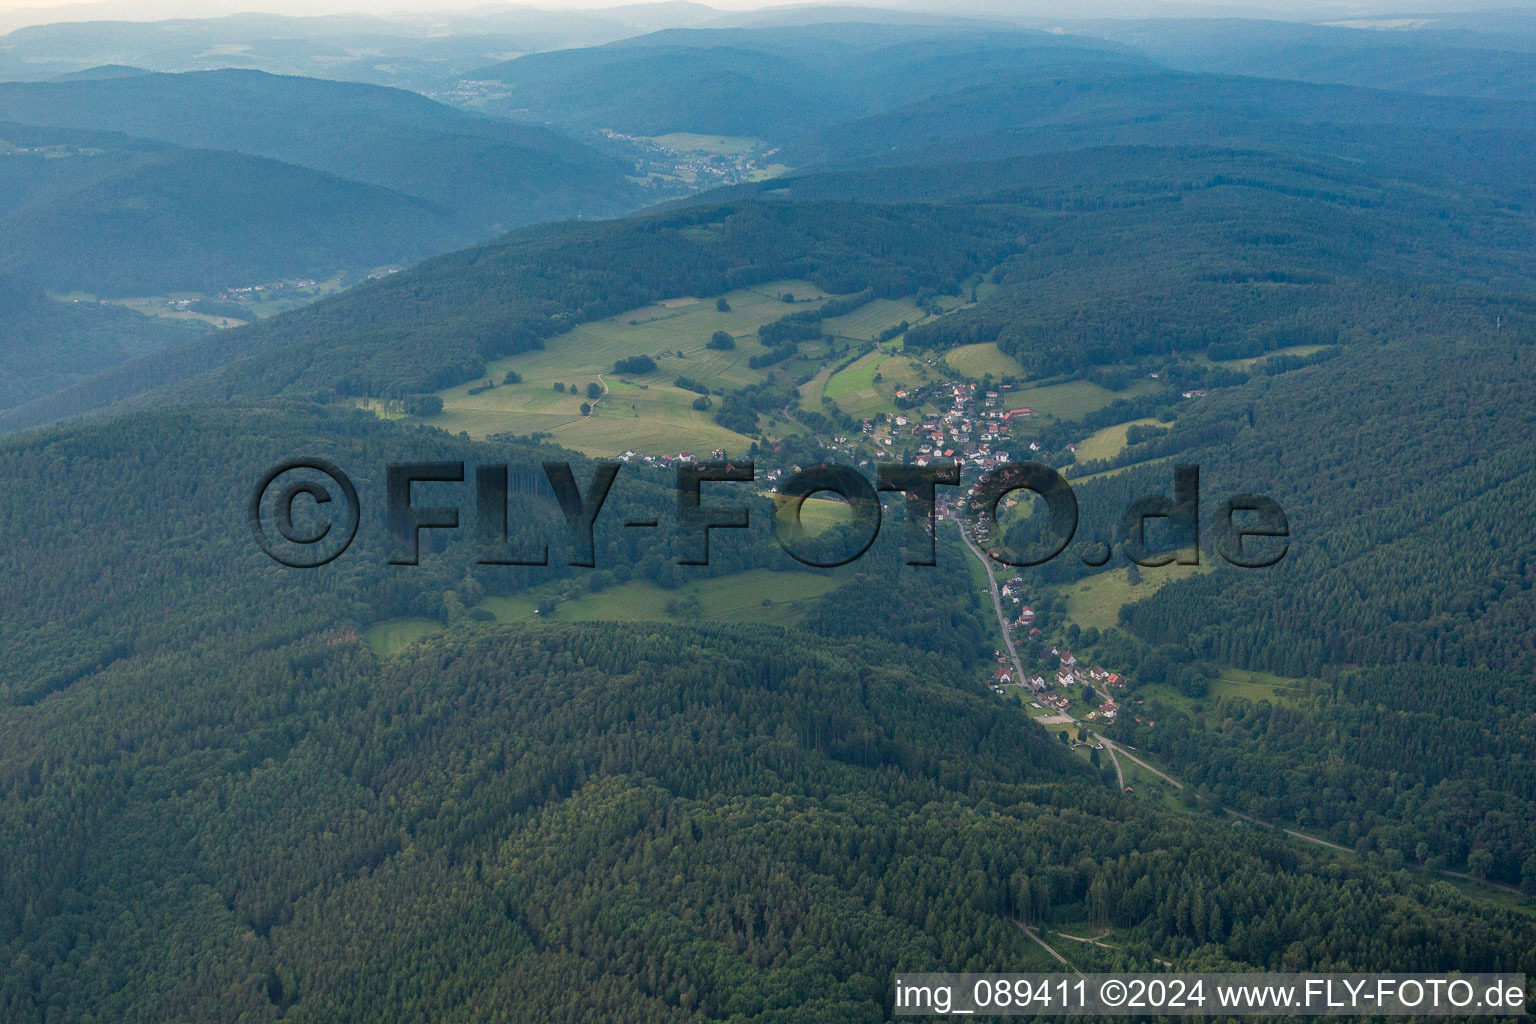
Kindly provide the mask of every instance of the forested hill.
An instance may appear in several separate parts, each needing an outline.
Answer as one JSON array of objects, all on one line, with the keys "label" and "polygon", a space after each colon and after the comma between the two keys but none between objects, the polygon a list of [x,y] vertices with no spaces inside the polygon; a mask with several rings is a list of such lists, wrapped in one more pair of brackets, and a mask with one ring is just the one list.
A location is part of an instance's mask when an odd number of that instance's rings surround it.
[{"label": "forested hill", "polygon": [[1457,180],[1520,189],[1536,150],[1532,102],[1412,95],[1351,87],[1133,68],[1121,73],[1056,73],[1025,68],[980,84],[811,133],[784,148],[781,158],[794,167],[878,167],[890,164],[894,152],[902,163],[952,163],[958,157],[986,160],[1112,145],[1219,145],[1360,161],[1377,171],[1429,181]]},{"label": "forested hill", "polygon": [[229,152],[189,149],[102,132],[32,127],[0,123],[0,269],[34,280],[55,292],[81,291],[101,297],[144,296],[189,291],[216,293],[223,289],[295,278],[328,279],[343,271],[366,272],[385,265],[414,262],[465,241],[464,226],[449,208],[391,190],[272,160]]},{"label": "forested hill", "polygon": [[[1206,152],[1183,167],[1145,161],[1150,170],[1139,189],[1085,180],[1016,194],[1016,201],[1033,209],[1068,212],[1040,218],[994,278],[1001,287],[989,300],[912,330],[906,344],[934,351],[976,341],[994,341],[1035,376],[1081,371],[1169,354],[1202,351],[1252,356],[1291,345],[1375,342],[1412,336],[1456,337],[1463,328],[1480,330],[1505,307],[1523,308],[1536,294],[1536,226],[1525,208],[1478,189],[1428,190],[1328,162]],[[1111,160],[1141,160],[1140,152],[1110,151]],[[1049,161],[1051,174],[1068,170],[1061,163]]]},{"label": "forested hill", "polygon": [[453,212],[466,243],[521,224],[564,217],[613,215],[639,204],[625,164],[547,129],[464,113],[410,92],[375,86],[228,70],[174,75],[156,74],[106,80],[0,84],[0,119],[31,125],[118,132],[186,147],[224,150],[283,161],[423,199]]},{"label": "forested hill", "polygon": [[523,229],[495,243],[438,258],[301,310],[122,368],[45,403],[19,411],[5,422],[15,428],[94,408],[222,367],[229,368],[176,389],[177,400],[233,395],[400,395],[429,391],[474,378],[489,358],[526,350],[578,323],[677,295],[708,295],[777,278],[804,277],[836,293],[872,288],[881,295],[903,295],[921,288],[955,291],[964,277],[992,266],[1011,248],[1016,224],[1007,212],[964,207],[749,204],[633,217],[615,222],[552,225]]},{"label": "forested hill", "polygon": [[[12,428],[91,409],[197,375],[218,372],[174,389],[178,399],[268,394],[403,395],[434,390],[477,377],[488,359],[528,349],[576,324],[677,295],[709,295],[774,277],[808,277],[830,291],[905,294],[924,288],[955,294],[965,275],[985,271],[1000,288],[986,300],[912,331],[909,344],[938,351],[965,342],[994,341],[1038,373],[1078,370],[1155,353],[1204,350],[1217,340],[1253,346],[1251,355],[1287,345],[1373,339],[1462,321],[1487,296],[1528,290],[1536,256],[1528,211],[1476,188],[1429,189],[1334,161],[1296,159],[1243,150],[1098,149],[1062,157],[949,167],[955,174],[926,187],[913,184],[918,172],[893,170],[877,176],[899,194],[970,193],[944,201],[896,205],[763,199],[693,206],[601,224],[567,224],[525,229],[488,246],[446,256],[298,312],[109,373],[65,395],[0,419]],[[1441,288],[1434,303],[1417,309],[1431,281]],[[823,192],[834,194],[849,177],[831,176]],[[887,187],[871,183],[854,191],[882,196]]]},{"label": "forested hill", "polygon": [[883,25],[850,21],[789,28],[672,29],[596,47],[532,54],[465,74],[465,82],[481,88],[493,82],[497,89],[476,104],[487,112],[581,129],[612,129],[643,136],[683,132],[747,136],[775,146],[838,123],[975,86],[1027,66],[1043,74],[1111,74],[1152,67],[1151,62],[1121,46],[1098,40],[1019,30],[1002,24]]},{"label": "forested hill", "polygon": [[1196,19],[1102,22],[1073,26],[1074,30],[1127,44],[1163,63],[1180,69],[1352,85],[1429,94],[1528,100],[1536,93],[1536,29],[1526,13],[1511,10],[1505,13],[1499,32],[1486,23],[1472,29],[1449,17],[1427,19],[1411,31],[1380,31],[1364,26],[1337,26],[1241,19]]},{"label": "forested hill", "polygon": [[[1290,549],[1279,565],[1260,570],[1224,570],[1212,550],[1203,557],[1218,570],[1131,595],[1121,626],[1143,643],[1137,677],[1205,697],[1201,672],[1213,665],[1239,666],[1302,682],[1280,699],[1230,694],[1193,703],[1150,698],[1138,717],[1116,725],[1118,736],[1161,757],[1188,783],[1207,786],[1215,799],[1266,819],[1290,822],[1393,863],[1418,863],[1481,874],[1506,884],[1536,884],[1536,782],[1526,740],[1536,709],[1527,681],[1536,665],[1536,582],[1529,544],[1536,518],[1524,497],[1535,484],[1536,306],[1505,303],[1458,323],[1345,350],[1325,363],[1253,379],[1189,403],[1167,434],[1136,445],[1120,458],[1133,468],[1079,485],[1083,536],[1110,536],[1113,518],[1138,495],[1168,492],[1173,461],[1199,465],[1207,540],[1225,495],[1260,492],[1280,502],[1290,523]],[[1065,561],[1052,569],[1074,577],[1086,571]],[[1423,309],[1445,306],[1426,294]]]},{"label": "forested hill", "polygon": [[[6,844],[0,937],[8,961],[0,1001],[8,1020],[340,1016],[425,1021],[502,1012],[549,1018],[551,991],[583,991],[580,1020],[884,1019],[890,971],[913,963],[1050,965],[1015,921],[1099,920],[1122,929],[1116,949],[1075,953],[1123,969],[1175,966],[1426,970],[1523,970],[1536,938],[1528,915],[1470,902],[1451,888],[1300,847],[1279,836],[1125,801],[1025,716],[956,673],[975,658],[771,626],[499,625],[466,612],[502,569],[465,570],[453,553],[432,551],[415,570],[381,564],[377,468],[392,457],[532,461],[539,451],[473,443],[368,417],[297,407],[160,411],[7,439],[0,448],[9,481],[0,511],[4,548],[6,659],[0,714],[8,741],[0,755],[0,835]],[[358,474],[367,520],[356,551],[312,574],[276,568],[253,550],[242,512],[253,473],[296,450],[325,455]],[[961,623],[977,609],[969,574],[957,566],[927,589],[898,588],[878,602],[842,601],[842,615],[897,620],[940,607]],[[392,658],[376,655],[357,634],[374,617],[437,606],[449,632]],[[35,516],[37,506],[67,507],[93,530]]]},{"label": "forested hill", "polygon": [[62,303],[53,301],[36,284],[0,274],[0,408],[12,407],[100,373],[103,369],[160,349],[185,343],[207,332],[205,325],[150,318],[119,307],[100,306],[94,303]]},{"label": "forested hill", "polygon": [[1536,305],[1507,308],[1498,326],[1490,316],[1435,337],[1362,348],[1318,366],[1256,380],[1244,388],[1213,396],[1139,454],[1177,453],[1209,465],[1213,487],[1256,486],[1261,480],[1307,530],[1308,540],[1275,571],[1212,576],[1181,582],[1131,611],[1131,626],[1158,640],[1178,638],[1229,663],[1269,668],[1291,676],[1318,674],[1327,666],[1408,664],[1496,670],[1519,678],[1536,671],[1536,580],[1523,543],[1536,523],[1536,512],[1514,498],[1532,484],[1536,375]]}]

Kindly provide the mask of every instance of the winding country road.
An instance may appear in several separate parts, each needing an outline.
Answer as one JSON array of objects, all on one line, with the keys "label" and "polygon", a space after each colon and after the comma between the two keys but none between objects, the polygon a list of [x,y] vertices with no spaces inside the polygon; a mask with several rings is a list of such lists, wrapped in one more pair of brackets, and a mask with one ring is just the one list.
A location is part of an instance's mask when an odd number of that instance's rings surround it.
[{"label": "winding country road", "polygon": [[[956,518],[955,523],[967,548],[980,562],[985,571],[994,608],[1005,646],[1016,673],[1016,678],[1021,687],[1026,676],[1010,633],[1002,605],[1000,591],[990,560],[973,541],[961,520]],[[1096,732],[1091,732],[1103,745],[1109,756],[1116,773],[1119,792],[1125,792],[1124,775],[1113,744]],[[1163,774],[1143,765],[1158,775]]]},{"label": "winding country road", "polygon": [[[1021,682],[1025,677],[1022,664],[1008,630],[999,588],[989,559],[973,541],[959,518],[953,518],[965,544],[985,570],[999,627],[1010,659]],[[1115,769],[1119,791],[1125,793],[1124,775],[1119,758],[1123,757],[1158,778],[1181,790],[1185,788],[1184,783],[1131,753],[1124,745],[1117,744],[1074,717],[1068,716],[1097,739],[1108,753]],[[1356,852],[1350,848],[1301,831],[1277,825],[1217,803],[1216,808],[1245,822],[1276,831],[1307,843],[1352,855]],[[1516,886],[1474,877],[1465,873],[1436,869],[1415,867],[1420,870],[1447,878],[1480,883],[1499,890],[1518,894],[1521,890]],[[1015,922],[1058,959],[1067,963],[1058,953],[1020,922]]]}]

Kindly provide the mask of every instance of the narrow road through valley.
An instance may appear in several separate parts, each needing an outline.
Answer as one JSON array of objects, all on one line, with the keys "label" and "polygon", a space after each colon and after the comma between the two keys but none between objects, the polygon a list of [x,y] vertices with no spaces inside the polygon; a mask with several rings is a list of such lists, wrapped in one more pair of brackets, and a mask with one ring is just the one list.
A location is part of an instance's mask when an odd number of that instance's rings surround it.
[{"label": "narrow road through valley", "polygon": [[[1026,677],[1010,633],[1001,600],[1000,590],[989,558],[976,545],[965,528],[964,522],[956,517],[955,523],[967,548],[980,562],[985,571],[995,612],[1005,648],[1014,667],[1016,680],[1021,687]],[[1110,758],[1116,774],[1118,789],[1123,793],[1125,789],[1124,774],[1116,754],[1116,748],[1110,741],[1096,733],[1091,732],[1103,745]],[[1149,766],[1144,766],[1155,773],[1161,775]]]}]

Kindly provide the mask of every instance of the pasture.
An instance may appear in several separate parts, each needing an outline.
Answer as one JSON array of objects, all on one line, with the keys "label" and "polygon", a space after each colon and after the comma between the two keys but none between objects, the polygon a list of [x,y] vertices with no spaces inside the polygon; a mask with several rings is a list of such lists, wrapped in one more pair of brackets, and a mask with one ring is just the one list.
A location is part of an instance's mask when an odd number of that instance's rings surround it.
[{"label": "pasture", "polygon": [[965,378],[979,380],[990,374],[995,378],[1024,376],[1023,368],[1016,359],[1000,350],[995,343],[978,343],[959,346],[944,353],[945,362],[959,375]]},{"label": "pasture", "polygon": [[[546,341],[544,348],[494,360],[483,378],[440,391],[444,410],[427,421],[447,431],[483,438],[496,433],[548,433],[558,444],[599,458],[631,450],[655,454],[747,449],[752,439],[714,422],[721,395],[714,394],[710,409],[694,409],[699,393],[674,384],[683,376],[719,393],[737,390],[771,377],[798,378],[814,373],[850,343],[802,342],[798,358],[766,368],[752,368],[748,360],[766,350],[757,339],[757,328],[796,310],[817,307],[831,296],[806,280],[779,280],[727,293],[728,310],[718,310],[715,298],[675,297],[584,325]],[[859,416],[895,411],[889,396],[905,380],[918,380],[907,359],[891,358],[884,368],[886,377],[898,377],[877,388],[868,365],[834,382],[826,371],[802,394],[807,408],[818,408],[826,384],[835,382],[844,410]],[[904,320],[915,323],[923,314],[911,301],[878,299],[851,313],[824,321],[827,332],[865,340]],[[651,356],[658,370],[644,374],[613,374],[615,361],[638,355]],[[774,436],[801,430],[796,425],[765,414],[758,430]],[[737,347],[723,351],[706,347],[716,330],[732,335]],[[521,375],[518,383],[502,384],[509,370]],[[586,393],[593,384],[603,393],[594,401]],[[876,351],[867,365],[879,363],[888,353]],[[388,406],[368,403],[383,413]]]},{"label": "pasture", "polygon": [[928,317],[911,301],[877,298],[851,313],[825,320],[823,326],[825,332],[841,337],[867,341],[874,340],[879,333],[887,328],[896,326],[904,321],[913,326]]},{"label": "pasture", "polygon": [[883,412],[893,415],[899,411],[893,401],[895,391],[924,383],[930,374],[924,366],[904,356],[876,349],[830,377],[815,379],[802,390],[802,397],[809,399],[811,390],[819,381],[822,395],[834,401],[843,412],[851,416],[865,418]]},{"label": "pasture", "polygon": [[391,657],[411,644],[442,631],[444,626],[435,619],[406,617],[387,620],[374,625],[365,631],[365,641],[379,658]]},{"label": "pasture", "polygon": [[[546,342],[546,347],[497,360],[488,367],[487,378],[443,390],[444,411],[429,421],[435,426],[481,438],[495,432],[548,433],[564,446],[598,457],[632,449],[660,453],[721,447],[738,452],[750,445],[748,438],[715,424],[712,410],[693,410],[696,393],[673,385],[683,375],[714,389],[731,390],[758,382],[776,368],[754,369],[747,364],[751,356],[765,351],[756,338],[757,328],[795,309],[821,302],[829,296],[808,282],[789,279],[728,293],[729,312],[718,311],[714,299],[679,297],[580,326]],[[658,365],[657,372],[641,375],[614,375],[614,361],[636,355],[650,355]],[[608,389],[589,417],[580,415],[589,382]],[[705,347],[717,329],[733,335],[738,347],[723,352]],[[511,369],[523,376],[520,384],[499,383]],[[468,392],[488,380],[497,386],[474,395]],[[780,299],[787,291],[798,299],[793,307]],[[564,393],[553,390],[556,383],[568,385]]]},{"label": "pasture", "polygon": [[1149,597],[1166,584],[1211,569],[1207,560],[1198,566],[1171,565],[1163,567],[1140,569],[1141,581],[1134,585],[1129,582],[1126,565],[1119,565],[1064,587],[1067,597],[1067,616],[1083,629],[1094,627],[1103,630],[1117,625],[1119,609],[1123,606]]},{"label": "pasture", "polygon": [[1113,392],[1085,379],[1057,384],[1021,389],[1006,393],[1005,404],[1007,409],[1030,408],[1037,417],[1064,420],[1075,420],[1107,406],[1118,399],[1137,397],[1157,390],[1161,385],[1149,380],[1141,381],[1122,391]]},{"label": "pasture", "polygon": [[675,132],[648,138],[656,145],[682,153],[705,153],[724,156],[741,156],[751,153],[761,145],[761,141],[755,138],[712,135],[683,132]]},{"label": "pasture", "polygon": [[[857,417],[897,413],[892,397],[897,389],[918,385],[931,377],[928,368],[896,353],[897,342],[887,343],[834,376],[830,370],[853,342],[872,339],[888,327],[925,318],[921,310],[909,300],[877,299],[848,314],[824,321],[824,330],[843,339],[829,344],[816,340],[801,342],[798,357],[766,368],[752,368],[749,359],[766,351],[757,338],[758,328],[798,309],[815,308],[832,296],[805,280],[779,280],[727,293],[728,310],[720,311],[714,298],[679,296],[588,323],[546,341],[545,347],[490,362],[485,377],[440,391],[444,410],[427,421],[437,427],[481,439],[497,433],[550,435],[558,444],[594,457],[612,456],[630,450],[654,454],[700,453],[719,448],[735,453],[750,447],[751,438],[720,426],[714,419],[722,395],[713,393],[709,409],[694,409],[699,393],[675,385],[682,376],[722,394],[769,379],[811,379],[801,390],[802,407],[818,410],[823,396],[833,398],[844,412]],[[647,355],[658,365],[654,373],[613,374],[616,360]],[[772,437],[803,429],[771,413],[760,417],[758,431]],[[706,347],[716,330],[730,334],[737,346],[723,351]],[[364,400],[358,404],[389,415],[390,404]],[[502,384],[509,370],[522,377],[516,384]],[[587,396],[592,384],[602,393],[596,401]]]},{"label": "pasture", "polygon": [[[800,524],[808,536],[814,538],[834,527],[848,524],[852,517],[847,502],[836,496],[821,497],[813,496],[803,502],[800,509]],[[772,498],[777,509],[782,510],[792,505],[792,499],[773,493]]]},{"label": "pasture", "polygon": [[[598,621],[707,621],[793,625],[812,601],[837,588],[846,578],[846,574],[794,571],[752,570],[728,576],[705,579],[668,590],[647,581],[633,581],[561,602],[544,621],[565,622]],[[487,599],[482,605],[504,623],[530,621],[535,617],[534,601],[528,597]]]},{"label": "pasture", "polygon": [[1323,345],[1300,345],[1277,349],[1257,357],[1222,360],[1209,360],[1214,365],[1236,369],[1249,369],[1273,357],[1286,355],[1302,357],[1311,355],[1330,346]]},{"label": "pasture", "polygon": [[1101,429],[1078,443],[1076,454],[1078,462],[1086,462],[1109,459],[1119,454],[1127,447],[1127,432],[1130,427],[1140,425],[1153,425],[1159,422],[1154,418],[1149,417],[1129,421]]},{"label": "pasture", "polygon": [[1255,702],[1265,701],[1281,705],[1294,705],[1301,695],[1304,684],[1303,680],[1284,677],[1271,673],[1221,667],[1216,678],[1210,680],[1207,695],[1203,698],[1192,698],[1165,684],[1142,684],[1133,691],[1135,698],[1162,701],[1190,714],[1201,715],[1214,710],[1214,704],[1217,700],[1236,697]]},{"label": "pasture", "polygon": [[[558,603],[547,617],[537,615],[538,591],[485,599],[476,607],[492,614],[499,625],[544,621],[561,622],[614,621],[702,621],[794,625],[813,602],[848,580],[849,570],[823,572],[808,569],[791,571],[753,570],[728,576],[703,579],[669,590],[647,581],[632,581],[593,593],[583,593]],[[411,644],[446,631],[445,625],[435,619],[402,617],[379,622],[365,631],[365,640],[379,658],[393,657]],[[829,526],[825,511],[819,515],[809,506],[830,506],[837,503],[817,500],[808,502],[805,521],[809,527],[815,519]],[[571,586],[569,579],[553,586]]]}]

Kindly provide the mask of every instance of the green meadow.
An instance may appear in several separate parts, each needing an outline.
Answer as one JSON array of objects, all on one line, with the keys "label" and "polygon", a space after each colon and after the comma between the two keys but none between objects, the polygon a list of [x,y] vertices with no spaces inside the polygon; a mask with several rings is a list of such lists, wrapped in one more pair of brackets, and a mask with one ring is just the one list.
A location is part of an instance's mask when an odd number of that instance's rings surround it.
[{"label": "green meadow", "polygon": [[1152,425],[1158,422],[1155,418],[1150,417],[1133,420],[1101,429],[1079,443],[1077,447],[1076,455],[1078,462],[1085,462],[1108,459],[1117,455],[1127,447],[1127,433],[1130,427],[1140,425]]},{"label": "green meadow", "polygon": [[1216,700],[1237,697],[1256,702],[1267,701],[1273,704],[1295,704],[1305,684],[1304,680],[1288,678],[1271,673],[1223,667],[1216,678],[1211,679],[1207,695],[1203,698],[1192,698],[1163,683],[1139,685],[1134,691],[1134,699],[1161,701],[1191,714],[1202,715],[1212,710]]},{"label": "green meadow", "polygon": [[1107,406],[1118,399],[1137,397],[1157,390],[1161,385],[1149,380],[1139,381],[1123,391],[1111,391],[1089,381],[1078,380],[1063,383],[1015,390],[1006,394],[1005,404],[1008,409],[1029,408],[1038,417],[1066,420],[1075,420]]},{"label": "green meadow", "polygon": [[1024,373],[1022,366],[1013,357],[1002,352],[995,343],[977,343],[953,348],[944,354],[945,361],[959,375],[973,379],[982,379],[989,373],[995,378],[1010,376],[1023,377]]},{"label": "green meadow", "polygon": [[1323,345],[1300,345],[1277,349],[1257,357],[1222,360],[1210,360],[1215,365],[1237,369],[1249,369],[1273,357],[1285,355],[1302,357],[1313,354],[1329,346]]},{"label": "green meadow", "polygon": [[[727,294],[728,311],[719,310],[714,299],[679,297],[583,325],[547,341],[545,348],[504,358],[490,364],[485,378],[440,391],[445,408],[428,422],[447,430],[481,438],[496,433],[548,433],[561,445],[595,456],[610,456],[629,449],[664,454],[722,448],[736,453],[750,446],[750,438],[716,424],[713,409],[694,409],[698,393],[674,385],[678,377],[687,377],[713,390],[728,391],[754,384],[771,375],[795,373],[800,360],[761,369],[749,367],[750,358],[765,351],[757,339],[757,328],[795,310],[816,306],[830,296],[805,280],[780,280]],[[853,314],[827,321],[830,330],[875,332],[912,316],[917,309],[907,303],[879,299]],[[615,375],[614,362],[634,355],[650,355],[659,369],[644,375]],[[738,344],[724,352],[705,347],[716,331],[728,332]],[[595,403],[587,397],[588,384],[596,384],[603,394]],[[764,422],[763,428],[788,433],[791,424]],[[803,346],[813,359],[825,346],[809,341]],[[501,384],[509,370],[522,376],[519,384]],[[590,415],[581,415],[583,402],[593,406]],[[785,292],[795,296],[793,305],[781,300]],[[489,382],[495,386],[471,394]]]},{"label": "green meadow", "polygon": [[[823,396],[834,401],[841,410],[851,416],[862,418],[872,417],[881,411],[894,416],[899,410],[894,403],[895,391],[921,385],[931,376],[924,365],[904,355],[888,353],[881,348],[867,354],[837,373],[829,376],[820,375],[801,390],[803,401]],[[807,407],[815,408],[809,401],[805,401]],[[815,393],[819,385],[820,395]]]},{"label": "green meadow", "polygon": [[866,341],[874,340],[881,331],[898,325],[904,321],[910,325],[914,325],[927,318],[921,309],[908,300],[875,299],[850,313],[822,321],[826,333],[840,337]]},{"label": "green meadow", "polygon": [[1096,627],[1102,631],[1117,624],[1119,610],[1123,606],[1146,598],[1168,583],[1202,572],[1210,571],[1210,566],[1204,561],[1200,566],[1171,565],[1162,567],[1139,569],[1141,582],[1133,584],[1129,581],[1127,567],[1122,565],[1096,574],[1067,586],[1067,613],[1070,619],[1082,628]]},{"label": "green meadow", "polygon": [[376,655],[382,658],[392,656],[415,642],[441,632],[444,627],[438,620],[423,618],[396,618],[375,624],[366,631],[365,640]]},{"label": "green meadow", "polygon": [[676,132],[648,138],[653,143],[679,152],[692,153],[706,153],[725,156],[741,156],[752,152],[762,144],[757,138],[712,135],[682,132]]},{"label": "green meadow", "polygon": [[[847,571],[820,572],[807,569],[791,571],[752,570],[724,577],[703,579],[668,590],[647,581],[632,581],[593,593],[581,593],[557,602],[551,613],[541,617],[537,611],[540,598],[537,592],[486,599],[477,607],[491,613],[498,623],[617,621],[708,621],[793,626],[812,602],[835,589],[847,580]],[[396,618],[375,624],[366,631],[366,642],[379,657],[390,657],[419,640],[445,632],[447,627],[434,619]],[[807,525],[816,517],[829,526],[838,513],[824,509],[813,513],[810,506],[830,506],[838,503],[815,500],[807,502]]]}]

